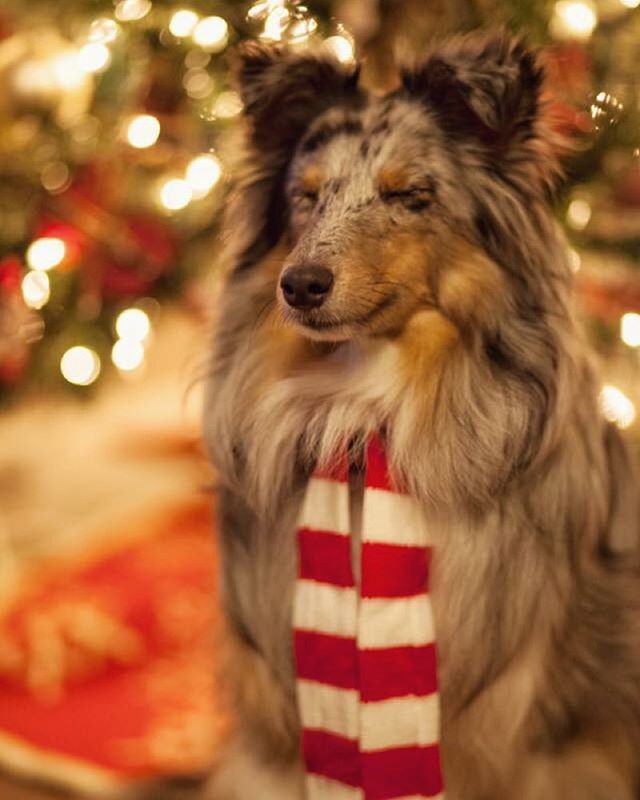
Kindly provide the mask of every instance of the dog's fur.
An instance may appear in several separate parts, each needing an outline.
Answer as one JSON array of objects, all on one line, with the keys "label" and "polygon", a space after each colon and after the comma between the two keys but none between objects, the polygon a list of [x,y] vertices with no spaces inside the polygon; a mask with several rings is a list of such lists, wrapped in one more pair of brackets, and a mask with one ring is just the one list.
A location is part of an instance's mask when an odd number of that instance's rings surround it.
[{"label": "dog's fur", "polygon": [[[357,86],[357,72],[323,58],[252,43],[237,55],[235,77],[245,105],[248,146],[247,169],[238,186],[229,222],[234,257],[222,293],[206,419],[209,447],[221,480],[219,514],[229,646],[226,675],[238,720],[237,731],[211,785],[214,800],[296,800],[303,797],[291,645],[291,607],[296,558],[293,532],[304,484],[315,463],[329,460],[341,445],[385,428],[393,472],[419,502],[437,537],[432,592],[439,648],[443,761],[448,800],[631,800],[638,792],[640,717],[639,511],[635,477],[619,435],[598,416],[596,384],[570,309],[570,268],[546,201],[558,172],[555,146],[541,98],[542,70],[536,58],[522,43],[501,35],[452,41],[405,74],[401,88],[384,97],[367,96]],[[305,313],[285,306],[278,279],[286,267],[319,263],[333,271],[335,284],[327,303]]]}]

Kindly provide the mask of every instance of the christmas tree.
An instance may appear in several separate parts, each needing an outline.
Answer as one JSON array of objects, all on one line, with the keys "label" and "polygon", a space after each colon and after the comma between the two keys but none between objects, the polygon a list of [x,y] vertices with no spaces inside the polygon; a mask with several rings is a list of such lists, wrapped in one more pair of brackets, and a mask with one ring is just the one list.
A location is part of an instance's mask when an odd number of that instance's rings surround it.
[{"label": "christmas tree", "polygon": [[5,0],[0,11],[0,75],[4,88],[0,106],[0,399],[17,399],[26,392],[67,389],[89,395],[108,371],[135,372],[144,362],[146,344],[164,304],[170,301],[197,308],[203,301],[198,279],[215,273],[220,249],[219,220],[236,153],[235,129],[242,104],[229,85],[227,51],[242,39],[258,37],[296,47],[324,47],[345,61],[364,54],[366,80],[382,86],[390,79],[396,54],[418,54],[432,38],[501,24],[543,47],[549,78],[549,96],[560,130],[575,144],[558,204],[558,219],[567,229],[586,326],[604,360],[603,411],[622,427],[632,426],[639,397],[637,348],[640,344],[640,143],[640,82],[635,65],[640,42],[640,0],[455,0],[425,4],[420,0],[345,0],[302,4],[293,0],[266,0],[250,3],[199,0],[187,6],[164,0],[119,0],[114,4],[92,0],[64,2]]}]

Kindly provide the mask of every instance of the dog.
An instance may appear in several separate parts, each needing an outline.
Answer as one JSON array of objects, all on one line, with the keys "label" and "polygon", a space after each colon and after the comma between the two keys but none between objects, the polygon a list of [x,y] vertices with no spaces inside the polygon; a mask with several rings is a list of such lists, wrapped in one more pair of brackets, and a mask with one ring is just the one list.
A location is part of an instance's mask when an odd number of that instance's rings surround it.
[{"label": "dog", "polygon": [[560,175],[557,140],[545,98],[540,57],[522,41],[501,33],[450,40],[403,73],[400,87],[380,97],[359,88],[358,68],[277,45],[249,43],[237,53],[233,75],[244,104],[247,154],[228,212],[229,267],[222,286],[205,417],[207,444],[220,481],[218,515],[226,622],[225,688],[237,722],[208,790],[212,800],[301,800],[304,796],[292,645],[292,598],[297,568],[294,531],[306,484],[316,464],[328,463],[342,443],[384,430],[392,470],[436,533],[431,591],[437,633],[443,769],[447,800],[630,800],[639,796],[640,659],[639,502],[633,466],[618,433],[599,413],[597,380],[572,312],[571,273],[565,243],[551,215],[549,199]]}]

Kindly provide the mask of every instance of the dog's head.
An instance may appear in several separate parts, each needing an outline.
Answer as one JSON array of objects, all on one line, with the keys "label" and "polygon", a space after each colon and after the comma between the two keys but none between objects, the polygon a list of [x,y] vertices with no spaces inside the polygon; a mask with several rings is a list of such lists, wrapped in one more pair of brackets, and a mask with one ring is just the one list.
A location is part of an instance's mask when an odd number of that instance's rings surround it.
[{"label": "dog's head", "polygon": [[491,317],[491,303],[505,303],[505,276],[510,272],[510,249],[517,248],[526,220],[527,199],[539,204],[554,172],[554,160],[540,117],[541,70],[533,54],[519,41],[497,36],[458,40],[433,53],[424,63],[404,73],[402,87],[381,98],[359,91],[357,71],[325,58],[296,54],[277,46],[250,44],[236,56],[235,75],[250,126],[250,139],[256,166],[253,179],[265,189],[263,220],[247,220],[269,244],[284,240],[288,251],[277,282],[277,300],[286,318],[308,337],[333,341],[398,331],[418,309],[436,308],[461,327],[482,316]]}]

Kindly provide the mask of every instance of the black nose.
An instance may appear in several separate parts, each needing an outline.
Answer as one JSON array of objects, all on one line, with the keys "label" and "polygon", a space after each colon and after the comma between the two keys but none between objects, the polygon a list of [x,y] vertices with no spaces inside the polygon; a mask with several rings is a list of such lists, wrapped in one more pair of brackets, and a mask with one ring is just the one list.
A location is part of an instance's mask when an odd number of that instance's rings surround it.
[{"label": "black nose", "polygon": [[282,275],[280,284],[285,300],[290,306],[300,309],[309,309],[321,306],[329,295],[333,282],[333,273],[325,267],[314,265],[304,265],[306,266],[288,268]]}]

